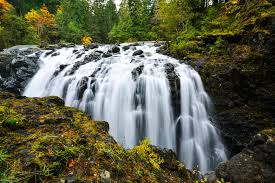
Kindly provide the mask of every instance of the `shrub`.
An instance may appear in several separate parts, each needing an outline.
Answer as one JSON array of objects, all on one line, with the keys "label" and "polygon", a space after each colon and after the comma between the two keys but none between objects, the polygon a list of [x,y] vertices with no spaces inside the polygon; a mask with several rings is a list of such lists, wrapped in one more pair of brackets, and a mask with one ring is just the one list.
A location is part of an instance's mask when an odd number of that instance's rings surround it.
[{"label": "shrub", "polygon": [[84,36],[82,39],[82,43],[85,47],[86,46],[90,45],[93,41],[93,39],[92,38],[88,36]]},{"label": "shrub", "polygon": [[134,147],[131,151],[137,154],[142,158],[148,162],[155,168],[159,170],[160,169],[160,165],[164,162],[163,159],[160,158],[159,155],[154,152],[150,146],[150,143],[149,139],[145,139],[139,143],[141,144],[139,145]]}]

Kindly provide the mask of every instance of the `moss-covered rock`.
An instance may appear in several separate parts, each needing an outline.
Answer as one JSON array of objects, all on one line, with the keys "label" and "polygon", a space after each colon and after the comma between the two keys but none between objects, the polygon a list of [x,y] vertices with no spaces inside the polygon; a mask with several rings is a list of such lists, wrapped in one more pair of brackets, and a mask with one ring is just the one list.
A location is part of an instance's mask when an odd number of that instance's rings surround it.
[{"label": "moss-covered rock", "polygon": [[239,152],[248,145],[253,136],[262,130],[268,128],[274,128],[275,124],[275,87],[274,83],[275,79],[274,44],[272,21],[274,18],[274,7],[271,0],[232,1],[209,7],[207,15],[195,25],[196,35],[192,35],[188,31],[183,33],[176,41],[169,43],[166,47],[173,56],[194,67],[200,74],[207,91],[213,99],[217,124],[221,129],[226,145],[233,155]]},{"label": "moss-covered rock", "polygon": [[84,114],[75,108],[65,107],[63,101],[57,97],[35,98],[16,97],[12,94],[8,93],[0,93],[0,182],[109,182],[191,182],[190,173],[186,170],[182,164],[177,161],[174,153],[167,150],[161,150],[144,143],[132,150],[127,150],[115,142],[108,132],[109,127],[108,123],[94,121]]}]

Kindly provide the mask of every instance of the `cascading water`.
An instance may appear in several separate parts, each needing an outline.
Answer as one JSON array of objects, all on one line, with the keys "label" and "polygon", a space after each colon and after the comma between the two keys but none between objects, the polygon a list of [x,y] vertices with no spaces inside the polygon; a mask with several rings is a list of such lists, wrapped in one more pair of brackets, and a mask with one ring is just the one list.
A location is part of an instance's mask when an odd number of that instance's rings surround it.
[{"label": "cascading water", "polygon": [[[144,137],[148,137],[154,145],[172,149],[177,153],[179,159],[190,169],[197,165],[204,172],[213,169],[217,163],[226,160],[225,149],[219,138],[218,130],[211,124],[209,119],[210,99],[204,90],[202,82],[198,73],[187,65],[180,64],[178,60],[156,53],[157,47],[152,43],[147,43],[137,46],[124,44],[120,45],[120,53],[109,54],[112,47],[107,45],[92,49],[86,49],[81,46],[70,48],[57,49],[54,54],[49,54],[49,51],[44,51],[40,58],[40,69],[25,89],[24,95],[31,97],[58,96],[64,99],[66,105],[80,108],[91,115],[93,119],[109,121],[110,127],[110,132],[118,142],[129,148],[135,145]],[[141,55],[132,56],[137,49],[145,52]]]}]

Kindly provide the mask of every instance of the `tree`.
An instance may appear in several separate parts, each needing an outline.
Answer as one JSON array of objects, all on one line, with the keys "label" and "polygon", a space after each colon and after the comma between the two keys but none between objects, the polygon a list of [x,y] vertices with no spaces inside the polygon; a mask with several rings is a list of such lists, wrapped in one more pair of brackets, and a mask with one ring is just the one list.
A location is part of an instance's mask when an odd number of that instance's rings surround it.
[{"label": "tree", "polygon": [[0,0],[0,21],[3,17],[4,15],[5,17],[5,13],[6,15],[8,11],[12,8],[11,4],[10,4],[5,0]]},{"label": "tree", "polygon": [[108,40],[108,34],[111,30],[113,26],[117,21],[118,17],[116,7],[113,1],[112,0],[108,0],[108,1],[106,4],[104,0],[95,0],[92,5],[91,7],[92,11],[92,19],[91,17],[92,25],[91,23],[92,32],[94,39],[98,42],[107,42]]},{"label": "tree", "polygon": [[25,15],[26,20],[28,21],[37,32],[37,33],[43,40],[47,40],[48,39],[50,35],[50,31],[51,31],[56,27],[54,15],[49,12],[47,7],[45,6],[47,5],[42,5],[42,7],[38,11],[33,9]]},{"label": "tree", "polygon": [[147,40],[148,37],[147,34],[151,29],[151,25],[150,23],[153,16],[153,1],[149,0],[123,0],[121,3],[119,13],[119,21],[113,28],[109,35],[110,39],[118,41],[127,41],[128,39],[135,40]]},{"label": "tree", "polygon": [[113,41],[114,42],[123,42],[130,38],[134,37],[133,36],[132,28],[133,24],[132,20],[130,16],[127,0],[122,0],[121,4],[120,5],[119,15],[119,19],[118,23],[114,25],[110,33],[109,34],[109,39]]},{"label": "tree", "polygon": [[21,16],[25,15],[28,12],[32,9],[38,9],[44,4],[46,5],[51,13],[54,13],[56,9],[57,6],[60,5],[60,0],[9,0],[9,2],[13,5],[16,10],[17,13]]},{"label": "tree", "polygon": [[89,3],[85,0],[62,0],[58,12],[57,10],[56,19],[58,30],[60,37],[63,41],[77,43],[81,43],[82,38],[86,35],[90,36],[91,35],[91,31],[90,27],[91,23],[91,16],[89,8]]},{"label": "tree", "polygon": [[157,19],[159,23],[160,29],[162,29],[164,33],[163,34],[165,39],[171,40],[180,35],[180,33],[186,29],[191,20],[193,16],[194,15],[191,6],[190,8],[190,3],[186,0],[172,0],[168,2],[165,0],[159,0],[158,3],[156,13],[156,19]]},{"label": "tree", "polygon": [[1,21],[0,30],[0,49],[1,49],[21,44],[36,44],[39,42],[39,38],[35,32],[29,24],[21,17],[17,16],[14,14],[8,14],[8,15],[4,17]]}]

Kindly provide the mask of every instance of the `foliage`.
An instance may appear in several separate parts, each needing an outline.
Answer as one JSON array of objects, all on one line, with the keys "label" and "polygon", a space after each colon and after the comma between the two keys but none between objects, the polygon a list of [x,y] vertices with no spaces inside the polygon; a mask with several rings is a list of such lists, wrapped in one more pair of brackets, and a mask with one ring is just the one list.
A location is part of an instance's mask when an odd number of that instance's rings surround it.
[{"label": "foliage", "polygon": [[55,26],[55,22],[54,15],[49,12],[47,7],[44,5],[37,11],[33,9],[25,15],[26,20],[28,21],[37,32],[37,33],[42,40],[47,40],[50,36],[51,32],[54,28]]},{"label": "foliage", "polygon": [[60,39],[66,41],[66,42],[81,43],[82,37],[86,36],[84,35],[89,35],[91,22],[88,2],[85,0],[62,0],[57,12],[56,17],[57,28],[59,33]]},{"label": "foliage", "polygon": [[152,37],[149,33],[148,35],[147,32],[150,32],[151,27],[151,23],[150,22],[153,16],[153,1],[147,0],[123,0],[120,5],[119,15],[119,19],[118,23],[114,25],[114,26],[109,34],[109,38],[114,42],[124,42],[131,38],[131,39],[138,40],[147,40]]},{"label": "foliage", "polygon": [[226,40],[224,40],[220,37],[218,37],[218,38],[214,44],[209,47],[209,54],[220,55],[225,55],[227,52],[227,46],[228,44]]},{"label": "foliage", "polygon": [[30,0],[26,1],[22,0],[9,0],[10,3],[15,7],[16,11],[20,16],[24,15],[32,9],[39,9],[42,5],[46,5],[51,13],[54,13],[56,9],[56,7],[60,4],[60,0]]},{"label": "foliage", "polygon": [[103,3],[106,1],[100,0],[98,0],[94,1],[91,7],[92,14],[91,19],[92,24],[91,29],[91,33],[96,42],[108,42],[108,34],[111,30],[115,23],[117,23],[118,18],[118,14],[116,8],[116,6],[112,0],[108,0],[107,3]]},{"label": "foliage", "polygon": [[87,36],[84,36],[82,39],[82,44],[86,46],[90,45],[92,42],[93,41],[91,37]]},{"label": "foliage", "polygon": [[131,151],[138,154],[144,159],[153,165],[153,167],[159,170],[160,169],[160,165],[164,162],[163,159],[160,158],[159,155],[154,152],[150,146],[150,142],[149,139],[145,139],[139,143],[141,144],[139,145],[134,147]]},{"label": "foliage", "polygon": [[3,15],[4,17],[6,13],[12,8],[11,4],[10,4],[5,0],[0,0],[0,21],[3,17]]}]

